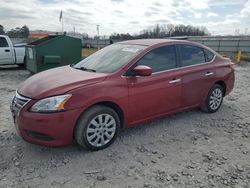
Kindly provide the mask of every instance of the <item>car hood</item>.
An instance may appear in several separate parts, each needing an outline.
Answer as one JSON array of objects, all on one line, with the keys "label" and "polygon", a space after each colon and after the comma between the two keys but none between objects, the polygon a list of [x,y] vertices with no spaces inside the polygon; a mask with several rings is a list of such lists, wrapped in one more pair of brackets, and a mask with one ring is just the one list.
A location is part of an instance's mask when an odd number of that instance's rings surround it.
[{"label": "car hood", "polygon": [[75,69],[69,66],[65,66],[57,68],[48,70],[37,74],[29,78],[25,81],[19,86],[18,91],[21,95],[34,99],[39,99],[50,96],[62,94],[74,89],[99,82],[103,81],[107,76],[107,74],[101,73],[97,73],[84,71]]}]

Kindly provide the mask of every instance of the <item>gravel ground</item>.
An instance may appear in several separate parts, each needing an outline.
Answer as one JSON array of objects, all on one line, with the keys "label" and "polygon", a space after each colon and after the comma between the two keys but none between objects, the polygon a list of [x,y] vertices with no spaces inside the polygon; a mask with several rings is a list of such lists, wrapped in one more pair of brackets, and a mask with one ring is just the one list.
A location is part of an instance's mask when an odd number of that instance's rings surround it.
[{"label": "gravel ground", "polygon": [[224,103],[218,112],[213,114],[206,114],[197,109],[173,115],[153,121],[131,129],[123,130],[113,145],[103,151],[92,152],[80,149],[74,145],[61,148],[48,148],[30,144],[25,142],[17,136],[9,109],[9,103],[17,85],[31,75],[27,71],[16,68],[0,68],[0,187],[82,187],[128,187],[211,187],[250,187],[250,79],[250,63],[243,63],[236,67],[236,83],[233,92],[224,99]]}]

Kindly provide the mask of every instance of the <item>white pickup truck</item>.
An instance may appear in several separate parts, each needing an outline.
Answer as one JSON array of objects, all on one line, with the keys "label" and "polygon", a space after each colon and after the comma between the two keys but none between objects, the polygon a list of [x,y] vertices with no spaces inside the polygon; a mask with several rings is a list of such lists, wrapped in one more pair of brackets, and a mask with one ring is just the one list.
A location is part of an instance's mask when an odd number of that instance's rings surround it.
[{"label": "white pickup truck", "polygon": [[5,35],[0,35],[0,65],[9,65],[16,64],[21,66],[25,64],[25,44],[19,44],[13,45],[13,44],[9,37]]}]

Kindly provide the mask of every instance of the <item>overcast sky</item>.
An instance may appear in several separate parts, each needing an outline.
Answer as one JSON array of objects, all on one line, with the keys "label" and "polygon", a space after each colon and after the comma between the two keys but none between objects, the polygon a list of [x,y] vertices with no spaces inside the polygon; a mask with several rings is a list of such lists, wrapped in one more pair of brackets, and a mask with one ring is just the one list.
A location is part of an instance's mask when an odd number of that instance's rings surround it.
[{"label": "overcast sky", "polygon": [[235,30],[239,30],[243,35],[245,32],[250,33],[250,0],[0,0],[0,23],[8,30],[26,24],[32,30],[40,30],[61,31],[61,24],[59,21],[59,15],[61,10],[63,11],[64,27],[66,31],[72,31],[74,26],[77,32],[83,33],[85,32],[92,36],[96,34],[96,24],[100,24],[100,35],[109,35],[114,32],[119,33],[126,33],[128,32],[132,34],[137,33],[142,30],[157,24],[163,25],[170,24],[188,24],[196,26],[206,26],[212,35],[225,34],[235,34]]}]

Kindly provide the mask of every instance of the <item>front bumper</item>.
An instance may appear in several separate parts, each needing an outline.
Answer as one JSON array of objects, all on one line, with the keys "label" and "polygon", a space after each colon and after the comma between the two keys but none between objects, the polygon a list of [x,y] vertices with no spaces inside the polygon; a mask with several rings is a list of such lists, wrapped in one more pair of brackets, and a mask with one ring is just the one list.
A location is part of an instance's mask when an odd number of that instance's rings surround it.
[{"label": "front bumper", "polygon": [[34,103],[31,100],[29,103],[17,112],[13,108],[13,104],[11,105],[11,109],[14,121],[15,126],[18,133],[25,141],[35,144],[46,146],[63,146],[71,144],[73,139],[73,133],[77,120],[81,113],[83,109],[78,109],[61,112],[55,113],[34,113],[28,111],[29,107]]}]

